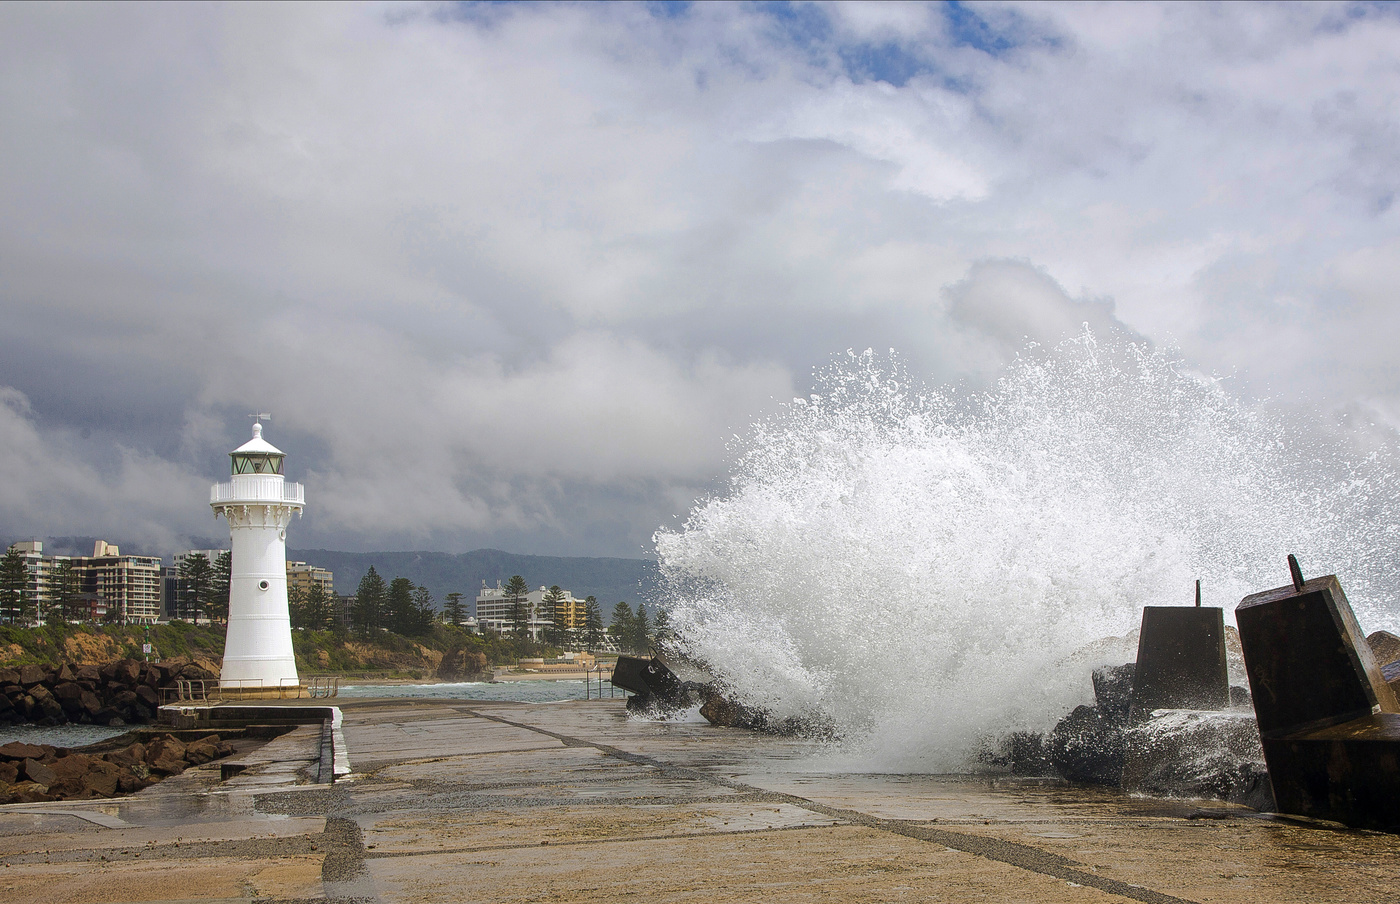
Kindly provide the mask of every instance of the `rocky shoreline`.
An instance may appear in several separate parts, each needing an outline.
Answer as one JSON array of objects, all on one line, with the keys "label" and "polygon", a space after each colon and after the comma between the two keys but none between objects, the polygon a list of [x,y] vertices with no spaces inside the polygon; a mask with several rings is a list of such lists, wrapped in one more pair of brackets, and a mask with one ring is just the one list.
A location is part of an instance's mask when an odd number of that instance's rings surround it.
[{"label": "rocky shoreline", "polygon": [[166,777],[179,774],[190,766],[203,764],[233,754],[234,747],[215,733],[186,744],[171,734],[161,734],[144,743],[139,741],[101,753],[14,742],[0,746],[0,804],[108,798],[136,792]]},{"label": "rocky shoreline", "polygon": [[179,680],[206,680],[218,677],[207,665],[185,660],[156,663],[125,659],[103,665],[60,666],[29,665],[0,669],[0,725],[31,723],[48,727],[72,723],[116,726],[152,722],[155,718],[165,689],[173,688]]}]

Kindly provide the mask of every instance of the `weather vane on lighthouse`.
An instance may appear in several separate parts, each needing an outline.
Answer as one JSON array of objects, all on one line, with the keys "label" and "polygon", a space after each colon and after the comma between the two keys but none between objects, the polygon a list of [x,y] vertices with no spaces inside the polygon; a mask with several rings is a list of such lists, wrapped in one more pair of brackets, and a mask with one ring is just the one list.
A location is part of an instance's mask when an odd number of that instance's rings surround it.
[{"label": "weather vane on lighthouse", "polygon": [[286,578],[285,530],[294,514],[299,516],[304,508],[304,486],[284,481],[285,454],[262,438],[262,420],[271,418],[269,413],[253,413],[252,439],[230,453],[232,480],[212,486],[210,503],[216,516],[223,515],[229,524],[232,540],[228,627],[220,679],[225,688],[293,687],[299,685],[291,639]]}]

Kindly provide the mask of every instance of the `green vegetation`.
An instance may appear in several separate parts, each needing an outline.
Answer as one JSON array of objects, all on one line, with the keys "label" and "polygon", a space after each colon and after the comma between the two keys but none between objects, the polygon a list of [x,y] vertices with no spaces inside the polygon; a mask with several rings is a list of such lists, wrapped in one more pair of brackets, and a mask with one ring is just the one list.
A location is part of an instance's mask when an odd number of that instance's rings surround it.
[{"label": "green vegetation", "polygon": [[32,663],[52,665],[62,662],[104,662],[124,658],[143,659],[142,645],[148,638],[154,649],[152,658],[168,659],[178,657],[218,659],[223,653],[224,627],[173,622],[167,625],[151,626],[148,631],[141,626],[93,625],[56,623],[38,627],[0,626],[0,667]]}]

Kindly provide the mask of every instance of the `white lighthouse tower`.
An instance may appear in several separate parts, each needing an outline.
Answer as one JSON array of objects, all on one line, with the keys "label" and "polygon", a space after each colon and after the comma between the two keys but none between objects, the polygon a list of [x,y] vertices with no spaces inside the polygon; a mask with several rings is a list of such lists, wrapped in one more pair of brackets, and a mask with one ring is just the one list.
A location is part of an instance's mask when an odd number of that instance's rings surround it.
[{"label": "white lighthouse tower", "polygon": [[304,489],[301,484],[283,482],[284,453],[263,439],[260,419],[253,424],[251,440],[230,453],[232,480],[212,486],[210,507],[225,517],[231,530],[231,576],[226,644],[220,678],[225,687],[259,688],[295,686],[299,684],[292,646],[287,596],[285,543],[286,529],[293,514],[300,515],[304,507]]}]

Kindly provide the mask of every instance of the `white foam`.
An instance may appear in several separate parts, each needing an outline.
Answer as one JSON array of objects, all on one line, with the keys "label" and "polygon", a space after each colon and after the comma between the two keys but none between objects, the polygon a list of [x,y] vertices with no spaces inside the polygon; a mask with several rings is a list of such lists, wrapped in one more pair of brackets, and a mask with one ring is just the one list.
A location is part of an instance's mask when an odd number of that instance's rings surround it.
[{"label": "white foam", "polygon": [[1171,354],[1132,347],[1103,348],[1088,334],[1048,355],[1024,357],[994,390],[972,399],[918,388],[896,363],[865,352],[819,375],[820,392],[756,427],[736,450],[730,491],[697,504],[682,530],[658,532],[656,542],[677,636],[747,702],[783,716],[822,713],[845,733],[850,766],[873,770],[941,770],[961,767],[987,739],[1015,729],[1044,730],[1090,693],[1089,668],[1132,660],[1129,644],[1096,640],[1133,633],[1143,605],[1191,604],[1194,579],[1202,578],[1206,604],[1232,609],[1245,594],[1287,583],[1286,553],[1297,552],[1309,574],[1338,573],[1367,631],[1395,624],[1395,470],[1384,457],[1351,460],[1344,448],[1293,448],[1282,425],[1184,368]]}]

